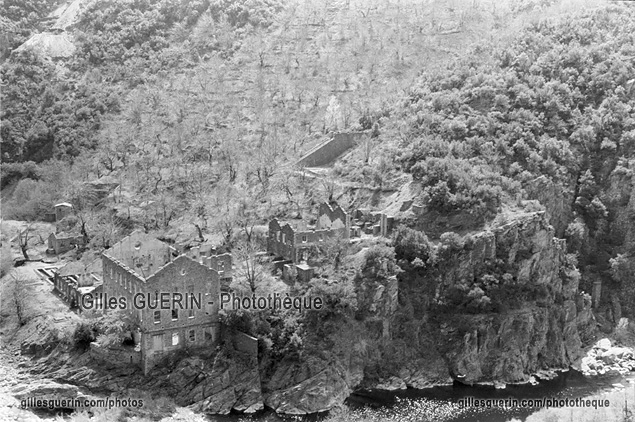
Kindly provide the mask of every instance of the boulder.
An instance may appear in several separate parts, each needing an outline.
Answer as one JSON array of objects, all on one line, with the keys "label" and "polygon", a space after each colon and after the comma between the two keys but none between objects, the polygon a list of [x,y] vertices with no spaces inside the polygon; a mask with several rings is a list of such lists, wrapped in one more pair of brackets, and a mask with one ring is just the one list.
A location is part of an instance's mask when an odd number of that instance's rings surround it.
[{"label": "boulder", "polygon": [[611,348],[611,342],[609,339],[605,338],[600,340],[594,345],[594,348],[598,349],[602,351],[605,351]]},{"label": "boulder", "polygon": [[321,412],[328,410],[342,403],[349,396],[352,391],[346,382],[342,374],[333,366],[330,366],[319,373],[291,387],[269,393],[265,399],[265,404],[273,409],[278,413],[294,415],[300,415]]},{"label": "boulder", "polygon": [[381,382],[376,386],[376,389],[389,391],[402,390],[407,388],[406,384],[403,379],[393,376],[388,379]]}]

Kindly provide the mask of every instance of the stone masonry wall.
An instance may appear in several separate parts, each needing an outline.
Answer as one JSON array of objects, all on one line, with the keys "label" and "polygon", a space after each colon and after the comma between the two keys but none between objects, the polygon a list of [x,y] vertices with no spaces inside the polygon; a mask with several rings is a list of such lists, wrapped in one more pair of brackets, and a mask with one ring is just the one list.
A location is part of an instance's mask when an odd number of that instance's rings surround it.
[{"label": "stone masonry wall", "polygon": [[363,132],[350,132],[348,133],[340,133],[334,134],[332,139],[325,142],[302,157],[297,163],[298,166],[303,167],[315,167],[324,166],[330,163],[342,154],[357,144],[361,137],[365,135]]}]

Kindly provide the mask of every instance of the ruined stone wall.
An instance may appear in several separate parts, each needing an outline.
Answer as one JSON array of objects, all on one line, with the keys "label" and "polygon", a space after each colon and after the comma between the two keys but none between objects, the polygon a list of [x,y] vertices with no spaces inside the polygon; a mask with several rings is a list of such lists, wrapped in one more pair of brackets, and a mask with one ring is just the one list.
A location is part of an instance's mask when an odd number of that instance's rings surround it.
[{"label": "ruined stone wall", "polygon": [[228,253],[217,255],[212,255],[206,258],[206,265],[211,268],[217,271],[221,278],[227,278],[232,276],[232,255]]},{"label": "ruined stone wall", "polygon": [[91,343],[89,352],[91,357],[96,360],[106,363],[110,365],[120,367],[137,366],[141,366],[141,355],[140,351],[136,351],[131,347],[104,347],[94,342]]},{"label": "ruined stone wall", "polygon": [[326,203],[322,203],[319,208],[317,222],[317,229],[330,229],[336,231],[338,235],[347,238],[350,236],[351,216],[338,205],[334,205],[332,206]]},{"label": "ruined stone wall", "polygon": [[295,231],[288,224],[280,225],[278,221],[275,219],[269,223],[269,231],[267,241],[267,250],[271,254],[293,260],[295,255],[295,248],[294,244],[295,238]]}]

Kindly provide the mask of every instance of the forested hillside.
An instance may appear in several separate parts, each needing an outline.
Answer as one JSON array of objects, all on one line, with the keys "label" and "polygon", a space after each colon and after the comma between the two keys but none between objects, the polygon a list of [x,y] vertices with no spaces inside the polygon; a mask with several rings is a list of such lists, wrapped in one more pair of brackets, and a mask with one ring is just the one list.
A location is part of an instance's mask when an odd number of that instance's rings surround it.
[{"label": "forested hillside", "polygon": [[[541,3],[511,2],[502,6],[482,0],[462,9],[457,2],[425,3],[346,2],[206,1],[119,1],[79,2],[81,14],[65,32],[72,35],[77,49],[71,57],[54,59],[28,51],[17,51],[3,63],[2,161],[4,193],[17,192],[6,205],[7,214],[22,218],[40,218],[54,200],[72,197],[72,185],[107,175],[121,183],[125,191],[140,202],[162,204],[136,221],[156,228],[167,227],[173,215],[185,213],[188,218],[206,220],[219,196],[234,199],[223,203],[239,203],[243,197],[272,201],[271,193],[285,192],[281,200],[305,206],[315,200],[303,182],[290,178],[288,164],[333,130],[373,130],[374,137],[389,117],[395,100],[406,96],[417,75],[443,65],[466,50],[467,41],[476,37],[493,43],[508,38],[526,17],[539,16]],[[367,184],[384,184],[386,160],[381,171],[367,165],[356,177]]]},{"label": "forested hillside", "polygon": [[[66,29],[78,49],[68,59],[50,58],[27,49],[5,54],[3,66],[2,181],[5,216],[30,220],[42,218],[53,202],[64,199],[76,202],[103,247],[136,224],[177,234],[196,224],[212,235],[247,218],[255,224],[273,215],[302,210],[335,193],[343,201],[361,201],[347,194],[335,178],[377,187],[398,187],[408,173],[421,189],[419,200],[430,213],[468,216],[466,228],[478,228],[507,208],[518,207],[531,181],[543,175],[556,185],[571,204],[565,215],[551,216],[559,235],[567,238],[570,252],[577,254],[583,269],[626,288],[630,283],[627,264],[633,238],[629,226],[631,145],[634,141],[633,7],[612,5],[567,18],[558,14],[577,9],[585,2],[476,2],[462,8],[451,2],[337,2],[321,3],[294,1],[146,1],[112,0],[104,2],[83,2],[76,22]],[[291,162],[330,132],[340,130],[368,130],[372,137],[360,150],[334,166],[331,176],[319,183],[295,176]],[[54,2],[4,3],[4,19],[11,22],[11,46],[51,24],[42,18],[58,4]],[[84,183],[105,176],[123,187],[114,213],[89,209]],[[222,209],[222,221],[210,218]]]},{"label": "forested hillside", "polygon": [[[421,388],[458,379],[468,382],[525,382],[540,369],[570,367],[598,328],[611,331],[622,315],[635,318],[635,3],[597,0],[470,0],[331,0],[77,0],[58,17],[46,18],[57,2],[4,2],[0,7],[6,48],[2,52],[2,218],[31,222],[45,219],[56,202],[71,202],[74,214],[57,223],[58,231],[79,231],[89,244],[74,253],[100,253],[137,228],[185,248],[209,241],[233,252],[236,273],[230,289],[265,295],[280,287],[299,296],[324,297],[324,311],[222,314],[225,328],[259,337],[259,375],[265,404],[277,411],[304,401],[300,396],[317,378],[318,400],[297,413],[327,410],[355,388],[398,378],[404,386]],[[312,252],[317,276],[307,283],[279,283],[263,260],[265,225],[272,217],[310,221],[319,202],[334,200],[349,212],[359,209],[387,212],[397,221],[390,237],[370,235],[352,242],[328,241]],[[294,165],[302,155],[338,132],[363,132],[362,141],[330,165],[310,170]],[[62,35],[73,42],[61,54],[50,45]],[[602,292],[592,312],[590,291],[601,282]],[[36,34],[41,48],[23,48]],[[190,406],[190,395],[178,399]],[[183,386],[170,384],[180,395]]]},{"label": "forested hillside", "polygon": [[[576,255],[583,273],[582,289],[591,291],[591,280],[600,277],[625,293],[631,291],[634,281],[629,270],[634,246],[632,200],[633,149],[635,145],[635,49],[634,44],[635,16],[633,7],[612,7],[557,21],[544,20],[528,26],[510,45],[492,50],[495,61],[484,64],[468,57],[441,73],[425,75],[411,91],[407,100],[396,108],[394,121],[406,127],[402,140],[395,143],[394,161],[422,187],[421,201],[430,209],[443,213],[464,213],[469,219],[488,219],[501,212],[501,204],[515,204],[524,188],[541,175],[553,182],[569,206],[560,213],[569,218],[568,225],[560,228],[552,222],[567,240],[568,250]],[[620,299],[630,316],[635,309],[629,293]],[[549,211],[550,199],[540,198]]]}]

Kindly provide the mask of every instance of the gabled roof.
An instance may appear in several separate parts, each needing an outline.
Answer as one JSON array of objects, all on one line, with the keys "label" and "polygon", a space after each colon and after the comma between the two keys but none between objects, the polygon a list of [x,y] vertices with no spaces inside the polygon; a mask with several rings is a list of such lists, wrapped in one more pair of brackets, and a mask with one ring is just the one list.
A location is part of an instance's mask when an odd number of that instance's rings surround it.
[{"label": "gabled roof", "polygon": [[206,271],[218,282],[218,271],[214,268],[212,268],[193,259],[186,255],[181,255],[176,258],[155,271],[152,275],[146,277],[146,282],[152,283],[152,279],[157,278],[161,280],[167,280],[163,277],[167,274],[168,278],[167,279],[170,280],[170,274],[177,277],[182,276],[188,276],[189,269],[202,267]]},{"label": "gabled roof", "polygon": [[167,244],[158,240],[153,236],[140,231],[136,231],[120,241],[104,252],[104,255],[116,261],[121,265],[132,271],[141,279],[146,279],[156,272],[163,266],[172,260],[172,253],[174,249]]},{"label": "gabled roof", "polygon": [[71,238],[82,237],[82,234],[75,232],[76,233],[70,232],[62,232],[58,233],[52,233],[53,236],[57,239]]}]

